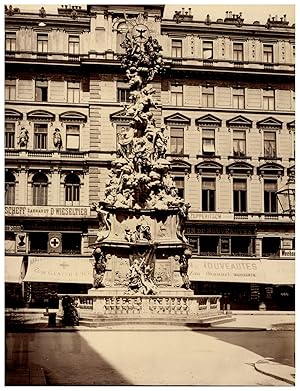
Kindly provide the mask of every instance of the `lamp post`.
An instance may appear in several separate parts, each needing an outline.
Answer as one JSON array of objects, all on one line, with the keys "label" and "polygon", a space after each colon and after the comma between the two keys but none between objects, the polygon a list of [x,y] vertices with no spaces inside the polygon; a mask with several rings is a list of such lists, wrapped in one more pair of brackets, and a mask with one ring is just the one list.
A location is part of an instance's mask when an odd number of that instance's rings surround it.
[{"label": "lamp post", "polygon": [[291,171],[289,175],[288,179],[285,185],[276,192],[276,195],[283,214],[289,214],[289,216],[293,221],[295,218],[295,175],[294,171]]}]

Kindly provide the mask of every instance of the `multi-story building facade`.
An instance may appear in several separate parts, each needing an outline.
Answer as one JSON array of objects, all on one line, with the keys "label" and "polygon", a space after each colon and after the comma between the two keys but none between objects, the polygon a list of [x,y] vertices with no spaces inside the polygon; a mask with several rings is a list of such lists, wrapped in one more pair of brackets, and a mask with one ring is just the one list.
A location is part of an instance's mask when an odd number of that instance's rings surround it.
[{"label": "multi-story building facade", "polygon": [[42,306],[49,293],[85,293],[92,285],[91,244],[95,241],[98,225],[96,214],[90,210],[91,204],[104,198],[105,186],[111,161],[115,156],[118,132],[130,122],[123,112],[129,98],[128,84],[119,62],[128,23],[134,23],[140,13],[163,48],[165,72],[153,81],[157,99],[160,103],[154,113],[157,126],[165,126],[168,136],[172,173],[181,195],[191,206],[185,233],[193,249],[190,277],[196,294],[223,294],[234,308],[257,308],[262,301],[270,308],[294,308],[294,287],[295,229],[290,213],[283,213],[277,199],[278,192],[294,172],[295,162],[295,29],[283,18],[245,24],[241,15],[226,14],[225,18],[212,21],[208,15],[201,21],[193,19],[192,10],[176,12],[172,19],[163,19],[164,6],[146,6],[91,5],[86,8],[59,6],[57,12],[49,13],[43,7],[33,13],[7,6],[5,22],[5,55],[6,63],[5,86],[5,212],[6,222],[5,245],[7,306],[17,297],[25,297],[34,306]]}]

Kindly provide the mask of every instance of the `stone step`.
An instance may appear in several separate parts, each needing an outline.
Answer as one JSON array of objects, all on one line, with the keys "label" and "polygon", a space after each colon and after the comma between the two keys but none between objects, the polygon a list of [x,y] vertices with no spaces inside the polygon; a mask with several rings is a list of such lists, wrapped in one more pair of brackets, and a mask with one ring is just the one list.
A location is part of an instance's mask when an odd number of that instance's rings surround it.
[{"label": "stone step", "polygon": [[193,319],[191,318],[178,318],[169,316],[156,318],[126,317],[101,317],[93,318],[85,317],[80,319],[80,326],[95,327],[107,326],[112,325],[125,325],[132,324],[139,325],[143,324],[154,325],[177,325],[193,327],[208,327],[214,324],[218,324],[234,320],[231,316],[227,315],[218,315],[214,316]]}]

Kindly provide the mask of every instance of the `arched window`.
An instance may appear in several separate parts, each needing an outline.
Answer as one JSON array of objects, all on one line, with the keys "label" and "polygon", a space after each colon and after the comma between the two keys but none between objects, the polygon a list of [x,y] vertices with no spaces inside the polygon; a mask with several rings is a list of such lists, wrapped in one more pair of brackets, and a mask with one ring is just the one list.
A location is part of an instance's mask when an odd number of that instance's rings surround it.
[{"label": "arched window", "polygon": [[32,181],[33,191],[33,205],[47,205],[48,197],[48,179],[46,175],[42,173],[39,173],[35,174]]},{"label": "arched window", "polygon": [[15,177],[11,172],[6,172],[5,175],[5,204],[8,205],[14,205],[15,203],[15,186],[16,182]]},{"label": "arched window", "polygon": [[65,179],[65,199],[66,205],[77,205],[79,204],[80,194],[80,181],[79,177],[75,174],[71,173],[71,174],[67,175]]}]

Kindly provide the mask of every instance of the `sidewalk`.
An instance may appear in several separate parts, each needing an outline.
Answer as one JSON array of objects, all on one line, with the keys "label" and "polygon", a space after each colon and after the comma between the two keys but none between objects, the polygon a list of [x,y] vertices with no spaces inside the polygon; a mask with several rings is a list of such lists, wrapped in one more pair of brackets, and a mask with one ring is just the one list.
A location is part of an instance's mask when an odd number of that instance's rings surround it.
[{"label": "sidewalk", "polygon": [[[236,311],[232,313],[235,320],[231,322],[217,325],[207,328],[196,328],[204,332],[215,331],[221,332],[232,331],[239,331],[280,330],[293,330],[295,327],[295,312],[289,312],[284,313],[280,312],[244,311]],[[163,332],[189,331],[194,330],[186,326],[179,326],[151,325],[151,329],[146,325],[113,325],[96,328],[91,328],[82,326],[68,327],[61,326],[59,320],[56,327],[48,327],[47,319],[35,319],[30,322],[26,322],[20,329],[14,331],[37,332],[87,332],[140,331]],[[46,385],[46,380],[44,374],[43,368],[19,368],[15,370],[7,370],[6,377],[6,385],[27,385]],[[267,359],[263,359],[254,363],[254,368],[261,373],[267,375],[291,385],[295,385],[295,368],[277,363]]]}]

